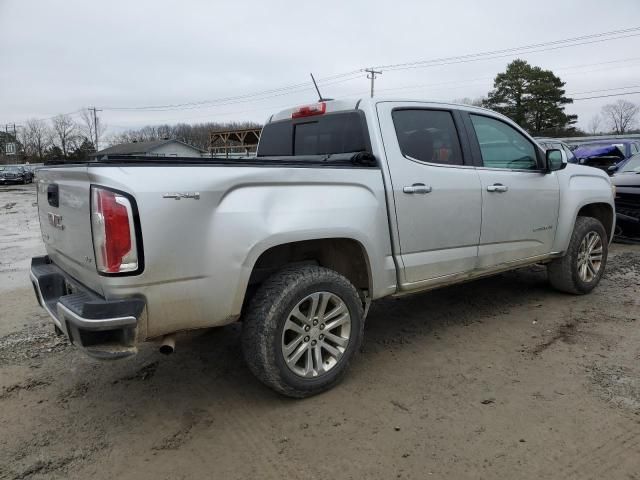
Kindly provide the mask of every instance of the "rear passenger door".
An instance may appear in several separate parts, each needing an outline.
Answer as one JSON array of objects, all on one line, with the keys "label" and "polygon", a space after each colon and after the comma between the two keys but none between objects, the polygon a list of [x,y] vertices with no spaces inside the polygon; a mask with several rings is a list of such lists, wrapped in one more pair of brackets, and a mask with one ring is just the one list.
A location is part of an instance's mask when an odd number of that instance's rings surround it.
[{"label": "rear passenger door", "polygon": [[478,268],[490,268],[549,253],[555,236],[559,207],[559,185],[556,173],[546,173],[540,148],[519,130],[507,122],[492,116],[468,112],[465,123],[471,133],[471,144],[478,167],[482,194],[482,227],[479,245]]},{"label": "rear passenger door", "polygon": [[382,102],[377,106],[392,187],[396,218],[396,225],[403,271],[401,283],[405,289],[419,288],[426,282],[438,283],[446,280],[448,276],[473,270],[476,264],[481,221],[481,194],[479,176],[471,164],[469,147],[459,113],[453,110],[424,107],[417,103],[411,106],[390,102]]}]

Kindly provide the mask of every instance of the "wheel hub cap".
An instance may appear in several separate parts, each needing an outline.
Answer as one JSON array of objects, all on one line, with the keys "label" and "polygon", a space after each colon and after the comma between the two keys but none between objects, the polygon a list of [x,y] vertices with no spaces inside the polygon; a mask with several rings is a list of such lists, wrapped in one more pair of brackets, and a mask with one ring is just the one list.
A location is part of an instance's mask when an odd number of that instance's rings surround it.
[{"label": "wheel hub cap", "polygon": [[602,266],[603,252],[603,246],[601,236],[596,232],[591,230],[584,238],[580,245],[577,262],[578,274],[581,280],[585,282],[592,282],[598,274]]},{"label": "wheel hub cap", "polygon": [[351,327],[351,321],[349,311],[344,301],[334,293],[322,291],[310,294],[300,301],[290,313],[285,323],[282,335],[281,352],[288,368],[297,375],[306,378],[313,378],[324,374],[335,367],[347,348],[350,339]]}]

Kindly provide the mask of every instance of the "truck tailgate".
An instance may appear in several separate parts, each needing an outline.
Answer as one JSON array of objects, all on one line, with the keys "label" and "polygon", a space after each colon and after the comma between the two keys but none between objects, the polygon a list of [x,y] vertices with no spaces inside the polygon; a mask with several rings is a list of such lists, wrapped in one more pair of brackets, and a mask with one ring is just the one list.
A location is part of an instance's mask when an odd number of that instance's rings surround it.
[{"label": "truck tailgate", "polygon": [[98,293],[102,293],[98,274],[96,270],[91,230],[90,205],[90,183],[87,166],[66,166],[62,168],[55,167],[39,169],[37,175],[38,207],[41,230],[47,253],[52,261],[78,281]]}]

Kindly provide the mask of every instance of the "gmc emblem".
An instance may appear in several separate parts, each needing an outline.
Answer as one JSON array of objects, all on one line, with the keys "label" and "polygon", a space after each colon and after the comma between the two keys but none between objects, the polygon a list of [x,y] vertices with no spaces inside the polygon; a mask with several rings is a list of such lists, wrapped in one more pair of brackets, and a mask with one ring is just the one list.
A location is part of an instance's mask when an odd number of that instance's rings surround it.
[{"label": "gmc emblem", "polygon": [[48,219],[50,224],[55,228],[62,230],[64,229],[64,225],[62,223],[62,216],[51,212],[48,212]]}]

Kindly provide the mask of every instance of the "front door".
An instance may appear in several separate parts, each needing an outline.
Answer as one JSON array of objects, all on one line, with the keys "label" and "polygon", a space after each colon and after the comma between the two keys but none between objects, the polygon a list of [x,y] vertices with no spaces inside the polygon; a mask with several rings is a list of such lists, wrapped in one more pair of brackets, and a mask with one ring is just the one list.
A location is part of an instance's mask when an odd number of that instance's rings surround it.
[{"label": "front door", "polygon": [[482,227],[479,248],[478,264],[480,268],[497,266],[550,253],[555,235],[559,208],[559,185],[556,173],[546,173],[538,149],[531,140],[511,125],[496,118],[477,114],[469,114],[467,125],[471,125],[472,137],[480,163],[478,167],[482,192]]},{"label": "front door", "polygon": [[427,282],[445,281],[448,276],[473,270],[476,264],[481,222],[481,194],[479,177],[470,160],[470,153],[465,137],[461,144],[459,131],[463,128],[456,112],[447,109],[423,108],[418,103],[413,106],[391,103],[379,103],[378,110],[393,190],[400,255],[403,271],[401,282],[404,289],[419,288]]}]

